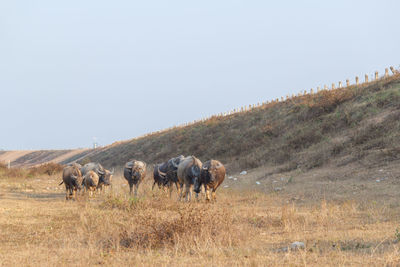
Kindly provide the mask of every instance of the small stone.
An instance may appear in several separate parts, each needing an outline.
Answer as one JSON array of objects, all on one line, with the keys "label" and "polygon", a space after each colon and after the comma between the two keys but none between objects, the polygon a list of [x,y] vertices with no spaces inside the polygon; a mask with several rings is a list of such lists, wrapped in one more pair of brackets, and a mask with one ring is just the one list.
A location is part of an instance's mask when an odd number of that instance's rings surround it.
[{"label": "small stone", "polygon": [[282,252],[288,252],[288,247],[284,247],[279,250]]},{"label": "small stone", "polygon": [[224,185],[224,188],[228,188],[230,186],[228,185]]},{"label": "small stone", "polygon": [[273,191],[282,191],[283,189],[279,187],[277,187],[273,189],[275,190]]},{"label": "small stone", "polygon": [[233,178],[234,181],[238,180],[236,179],[238,178]]},{"label": "small stone", "polygon": [[303,248],[305,248],[305,244],[303,242],[295,241],[297,242],[293,242],[290,246],[291,250],[305,249]]},{"label": "small stone", "polygon": [[377,179],[376,182],[380,182],[382,180]]},{"label": "small stone", "polygon": [[277,183],[277,181],[275,180],[271,181],[274,183]]},{"label": "small stone", "polygon": [[228,179],[233,179],[233,176],[229,176]]},{"label": "small stone", "polygon": [[258,185],[262,184],[258,181],[256,181],[256,184]]},{"label": "small stone", "polygon": [[244,171],[240,172],[240,175],[246,175],[247,173],[247,171]]}]

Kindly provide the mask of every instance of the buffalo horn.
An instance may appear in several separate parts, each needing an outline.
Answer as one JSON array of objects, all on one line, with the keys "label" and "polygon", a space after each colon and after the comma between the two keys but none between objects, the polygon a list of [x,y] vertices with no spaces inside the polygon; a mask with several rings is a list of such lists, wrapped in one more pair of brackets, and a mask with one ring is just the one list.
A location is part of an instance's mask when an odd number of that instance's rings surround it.
[{"label": "buffalo horn", "polygon": [[166,173],[160,171],[159,167],[157,169],[159,174],[161,174],[159,175],[165,177],[166,175]]}]

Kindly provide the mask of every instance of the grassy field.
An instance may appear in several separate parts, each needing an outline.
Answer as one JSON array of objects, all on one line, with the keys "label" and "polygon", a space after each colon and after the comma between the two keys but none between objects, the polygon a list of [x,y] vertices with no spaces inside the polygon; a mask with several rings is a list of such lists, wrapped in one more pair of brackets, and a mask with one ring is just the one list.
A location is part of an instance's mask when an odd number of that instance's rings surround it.
[{"label": "grassy field", "polygon": [[[217,203],[207,203],[203,200],[191,203],[177,202],[175,194],[171,200],[160,190],[151,191],[151,180],[149,176],[141,187],[138,199],[129,198],[126,182],[117,174],[114,180],[113,189],[92,199],[82,196],[76,201],[65,201],[64,187],[58,185],[61,180],[60,174],[11,177],[0,172],[0,265],[5,266],[83,266],[92,265],[177,266],[269,266],[273,265],[292,266],[350,266],[396,266],[400,264],[399,235],[395,233],[398,228],[400,232],[398,195],[388,193],[398,181],[388,178],[391,182],[381,182],[381,188],[374,187],[377,182],[364,182],[364,191],[358,193],[359,197],[346,190],[348,184],[338,182],[333,184],[326,180],[326,185],[331,185],[332,192],[343,189],[341,197],[321,191],[322,184],[315,184],[313,179],[308,180],[301,175],[318,176],[322,173],[287,173],[283,181],[274,176],[260,180],[260,174],[266,170],[251,170],[247,176],[234,175],[226,180],[217,193]],[[292,250],[290,246],[295,241],[303,242],[306,248]],[[303,186],[305,194],[299,196],[298,186]],[[271,185],[278,184],[282,190],[276,191]],[[386,199],[374,194],[387,193]],[[261,181],[259,187],[253,181]],[[383,171],[393,172],[394,168]]]}]

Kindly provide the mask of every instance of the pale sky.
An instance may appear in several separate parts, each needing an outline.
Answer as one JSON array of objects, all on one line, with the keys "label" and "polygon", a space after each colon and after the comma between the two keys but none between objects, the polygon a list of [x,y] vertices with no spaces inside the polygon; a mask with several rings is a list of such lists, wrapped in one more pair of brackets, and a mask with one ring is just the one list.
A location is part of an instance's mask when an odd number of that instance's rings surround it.
[{"label": "pale sky", "polygon": [[0,0],[0,82],[1,104],[0,149],[50,149],[90,147],[95,136],[101,146],[129,138],[245,105],[252,104],[350,78],[353,83],[355,75],[373,74],[376,69],[382,73],[388,66],[400,67],[400,22],[399,17],[400,1],[242,1],[238,0],[166,1],[108,1]]}]

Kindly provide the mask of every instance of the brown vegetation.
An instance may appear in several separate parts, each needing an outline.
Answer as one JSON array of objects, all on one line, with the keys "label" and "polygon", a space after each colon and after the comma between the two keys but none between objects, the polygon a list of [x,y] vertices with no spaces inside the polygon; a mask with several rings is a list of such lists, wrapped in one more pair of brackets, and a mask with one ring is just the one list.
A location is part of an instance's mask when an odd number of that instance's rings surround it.
[{"label": "brown vegetation", "polygon": [[[98,195],[94,201],[82,196],[75,202],[64,202],[63,190],[46,189],[49,183],[54,187],[58,182],[59,176],[41,176],[42,184],[31,180],[19,181],[1,176],[0,183],[0,193],[2,200],[0,204],[0,265],[5,266],[27,265],[36,266],[72,265],[76,266],[101,265],[117,266],[126,265],[157,266],[202,266],[206,265],[229,266],[261,266],[270,265],[300,266],[311,265],[318,266],[329,265],[394,266],[400,263],[399,236],[397,231],[399,214],[398,208],[391,208],[369,200],[353,201],[334,201],[318,200],[305,205],[291,200],[285,195],[264,194],[244,188],[239,191],[222,189],[217,204],[209,204],[204,201],[184,203],[168,198],[166,193],[159,191],[150,193],[151,180],[147,180],[140,198],[129,198],[125,182],[120,178],[114,186],[114,192],[107,195]],[[305,249],[291,249],[290,244],[295,241],[305,242]]]}]

